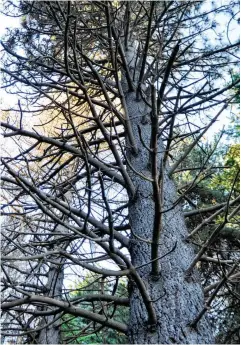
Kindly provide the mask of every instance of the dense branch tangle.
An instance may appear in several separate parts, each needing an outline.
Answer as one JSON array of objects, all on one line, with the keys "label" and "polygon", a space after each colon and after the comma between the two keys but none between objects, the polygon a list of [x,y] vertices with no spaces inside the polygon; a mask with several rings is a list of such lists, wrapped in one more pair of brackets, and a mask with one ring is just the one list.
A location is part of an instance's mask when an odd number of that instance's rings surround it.
[{"label": "dense branch tangle", "polygon": [[[168,303],[173,293],[165,282],[174,278],[168,271],[183,271],[183,291],[191,291],[190,274],[186,278],[185,273],[194,258],[190,243],[184,243],[187,234],[180,208],[184,201],[188,203],[191,192],[210,174],[212,154],[207,153],[192,181],[178,189],[178,196],[171,178],[182,173],[185,162],[202,137],[234,98],[229,91],[239,84],[237,80],[213,87],[213,75],[220,77],[218,66],[236,66],[235,50],[239,43],[226,44],[209,50],[194,43],[209,28],[204,19],[210,15],[199,3],[175,2],[94,2],[23,2],[19,4],[19,13],[23,13],[22,26],[3,40],[4,58],[3,72],[6,90],[22,98],[17,107],[9,108],[9,118],[1,124],[8,143],[14,142],[18,150],[18,154],[5,150],[2,161],[4,173],[2,179],[4,203],[3,246],[3,309],[5,317],[3,332],[5,336],[18,336],[31,343],[40,341],[42,332],[46,333],[45,342],[51,343],[51,332],[60,332],[61,324],[69,324],[64,315],[88,318],[89,324],[78,331],[78,336],[94,333],[103,327],[108,327],[129,335],[132,342],[136,342],[136,330],[140,327],[145,330],[144,342],[202,342],[203,338],[188,328],[201,310],[201,289],[197,287],[196,311],[184,317],[182,335],[174,329],[165,334],[159,303]],[[119,305],[127,306],[129,300],[115,294],[119,280],[123,276],[128,278],[132,297],[140,302],[146,313],[142,320],[131,311],[131,329],[114,319]],[[100,286],[95,296],[87,293],[80,300],[71,298],[69,286],[72,280],[84,280],[87,271],[99,281],[102,276],[108,283]],[[202,216],[219,209],[229,223],[235,217],[238,199],[232,186],[227,203],[195,212]],[[230,271],[230,261],[223,260],[219,277]],[[180,268],[176,266],[183,250],[188,252]],[[198,260],[207,262],[206,246]],[[206,326],[205,315],[199,322],[201,333]],[[174,217],[179,221],[180,230],[168,219]],[[220,6],[209,13],[228,10],[226,6]],[[5,2],[9,14],[13,10],[11,2]],[[193,203],[189,203],[188,210],[193,217]],[[210,333],[204,336],[207,342],[212,341]],[[211,265],[222,262],[215,257]],[[146,214],[141,214],[142,207],[146,208]],[[14,318],[14,328],[9,326]],[[201,17],[203,22],[195,26]],[[142,217],[150,219],[142,223]],[[211,285],[214,280],[207,278]],[[74,335],[69,341],[75,341]]]}]

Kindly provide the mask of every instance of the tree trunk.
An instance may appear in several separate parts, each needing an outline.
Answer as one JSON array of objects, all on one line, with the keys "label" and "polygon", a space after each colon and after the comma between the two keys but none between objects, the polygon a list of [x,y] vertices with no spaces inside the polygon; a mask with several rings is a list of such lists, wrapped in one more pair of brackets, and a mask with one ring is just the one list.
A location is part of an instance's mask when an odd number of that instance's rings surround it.
[{"label": "tree trunk", "polygon": [[[148,325],[148,313],[138,289],[133,282],[130,288],[130,305],[129,338],[130,343],[139,344],[160,344],[179,343],[186,344],[213,343],[212,331],[207,317],[203,317],[198,324],[196,329],[189,326],[204,306],[204,296],[198,275],[193,273],[190,278],[186,278],[186,272],[195,255],[192,246],[184,241],[188,234],[183,215],[179,205],[173,207],[178,199],[174,183],[168,176],[166,169],[163,174],[162,210],[171,209],[162,214],[158,257],[165,255],[175,247],[171,253],[159,260],[160,271],[159,280],[151,276],[151,263],[137,270],[143,280],[153,304],[157,317],[157,326],[151,329]],[[129,208],[129,218],[132,232],[130,244],[130,252],[133,266],[137,267],[151,261],[151,245],[155,211],[155,203],[152,183],[137,175],[132,168],[128,166],[128,172],[136,189],[136,196]],[[141,131],[142,140],[149,148],[151,136],[151,127],[150,110],[142,100],[137,100],[135,92],[126,92],[125,97],[128,114],[137,146],[139,150],[137,156],[133,153],[127,138],[127,158],[134,169],[148,178],[152,178],[149,153],[141,142],[138,127]],[[158,143],[158,168],[163,154],[163,144],[160,137]],[[134,49],[130,48],[126,55],[130,68],[133,61]]]},{"label": "tree trunk", "polygon": [[[51,297],[57,299],[62,299],[62,290],[64,279],[64,263],[65,259],[54,256],[50,257],[51,262],[49,268],[47,283],[46,285],[47,297]],[[39,327],[44,328],[39,332],[38,339],[38,344],[61,344],[61,330],[59,324],[59,319],[56,320],[56,315],[50,315],[42,318]],[[56,232],[65,234],[69,231],[63,226],[59,224],[56,228]],[[72,192],[67,192],[64,196],[66,200],[70,203],[72,198]],[[58,242],[59,235],[54,235],[55,245],[55,250],[57,250]],[[69,243],[64,243],[59,246],[61,250],[62,249],[66,249]],[[44,308],[46,311],[51,310],[51,307]]]},{"label": "tree trunk", "polygon": [[[61,337],[59,324],[58,320],[55,321],[56,316],[54,315],[44,316],[39,326],[44,328],[39,332],[38,340],[38,344],[61,344]],[[51,264],[49,270],[47,283],[46,287],[48,290],[48,297],[56,298],[57,299],[61,299],[64,276],[64,272],[63,267],[60,260],[56,260],[56,257],[51,259],[56,261],[56,264]],[[44,310],[48,310],[51,308],[47,308]]]}]

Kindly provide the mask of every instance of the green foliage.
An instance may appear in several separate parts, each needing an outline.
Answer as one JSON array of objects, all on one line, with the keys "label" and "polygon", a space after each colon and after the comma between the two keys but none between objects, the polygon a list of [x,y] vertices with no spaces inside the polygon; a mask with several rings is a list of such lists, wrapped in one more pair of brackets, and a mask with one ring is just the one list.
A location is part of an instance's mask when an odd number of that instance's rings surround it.
[{"label": "green foliage", "polygon": [[[232,90],[232,94],[235,96],[232,102],[234,102],[235,103],[234,108],[230,117],[230,124],[226,130],[225,129],[225,133],[228,137],[228,139],[235,140],[239,140],[240,134],[240,88],[240,84],[239,82]],[[240,79],[240,75],[236,73],[231,75],[232,77],[232,81],[235,82],[239,80]]]},{"label": "green foliage", "polygon": [[224,170],[214,176],[210,184],[210,187],[215,190],[219,191],[225,195],[229,193],[231,189],[235,179],[236,179],[236,182],[233,188],[233,194],[237,196],[239,192],[240,186],[240,181],[239,176],[237,179],[235,175],[239,174],[240,158],[240,144],[235,144],[231,146],[230,147],[224,157],[224,165],[230,167],[230,168]]},{"label": "green foliage", "polygon": [[[195,205],[201,208],[212,206],[226,201],[231,192],[231,201],[239,195],[240,185],[239,171],[240,163],[240,144],[236,142],[239,135],[239,127],[236,120],[229,127],[229,141],[224,135],[226,131],[220,137],[215,137],[213,142],[209,143],[204,143],[194,148],[191,154],[182,164],[182,168],[190,168],[203,167],[206,169],[198,170],[188,170],[180,173],[179,180],[179,184],[186,186],[182,191],[186,190],[189,201],[193,203],[192,206],[186,199],[184,203],[184,208],[193,209]],[[239,313],[238,291],[235,290],[235,284],[229,284],[228,291],[226,287],[220,292],[220,297],[213,303],[210,312],[210,322],[213,324],[217,334],[216,343],[231,344],[238,343],[239,335],[239,326],[240,322]],[[220,233],[220,238],[217,238],[211,247],[216,249],[217,256],[224,259],[238,259],[239,241],[239,217],[237,214]],[[218,224],[223,224],[225,213],[223,212],[207,224],[192,238],[195,243],[205,242],[216,228]],[[215,282],[206,278],[210,271],[216,272],[216,281],[219,281],[219,266],[206,262],[201,262],[199,266],[203,279],[204,287]],[[198,214],[194,217],[188,218],[187,223],[188,227],[192,230],[203,222],[204,219],[209,217],[212,213],[207,213],[203,215]],[[200,181],[197,185],[195,185],[188,191],[188,187],[196,179]],[[207,251],[207,255],[212,257],[214,255],[212,251]],[[205,156],[206,158],[214,151],[205,164]],[[209,169],[216,166],[221,168]],[[229,214],[233,208],[229,207]],[[199,251],[199,245],[195,248]],[[214,149],[216,144],[218,150]]]},{"label": "green foliage", "polygon": [[[239,109],[240,107],[240,82],[238,85],[233,88],[233,91],[236,96],[235,97],[235,101],[238,105]],[[234,73],[236,74],[232,75],[232,78],[233,82],[238,81],[240,79],[240,75],[238,73]]]},{"label": "green foliage", "polygon": [[[112,329],[104,327],[97,323],[91,322],[80,317],[72,317],[66,314],[63,318],[64,323],[62,325],[62,335],[63,343],[80,344],[126,344],[128,341],[126,335]],[[76,281],[73,287],[71,287],[73,291],[69,295],[69,299],[78,299],[78,297],[83,297],[89,294],[99,294],[103,293],[107,294],[111,294],[116,281],[107,280],[95,274],[91,274],[86,276],[82,281]],[[116,307],[112,304],[108,304],[105,302],[95,302],[95,311],[108,317],[114,315],[115,320],[126,324],[128,317],[128,308],[121,306]],[[121,297],[127,297],[126,281],[119,279],[116,294]],[[78,307],[93,311],[93,306],[91,302],[81,302]]]}]

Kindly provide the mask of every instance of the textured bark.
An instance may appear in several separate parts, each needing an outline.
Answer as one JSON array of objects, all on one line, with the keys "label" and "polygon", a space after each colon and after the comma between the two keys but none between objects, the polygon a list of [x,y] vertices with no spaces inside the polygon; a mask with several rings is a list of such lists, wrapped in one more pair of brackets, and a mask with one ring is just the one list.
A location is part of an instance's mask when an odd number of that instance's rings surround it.
[{"label": "textured bark", "polygon": [[[196,273],[187,279],[186,271],[194,257],[193,247],[185,242],[185,238],[188,234],[183,215],[179,205],[172,207],[178,199],[174,183],[168,176],[165,170],[163,188],[163,203],[162,210],[171,209],[162,215],[162,222],[160,238],[159,256],[163,256],[174,248],[176,243],[176,247],[171,253],[159,260],[160,268],[160,275],[158,281],[151,276],[151,263],[137,270],[144,282],[157,314],[157,325],[153,327],[148,326],[148,314],[139,291],[133,282],[131,284],[129,334],[129,343],[142,344],[150,344],[159,343],[164,344],[173,343],[192,344],[213,342],[212,332],[206,316],[199,322],[196,329],[189,326],[204,306],[204,295]],[[150,262],[151,258],[151,246],[154,217],[155,212],[154,208],[153,191],[152,183],[139,176],[129,167],[128,172],[136,189],[136,196],[129,208],[129,216],[132,232],[130,244],[130,250],[132,262],[135,267]],[[129,148],[127,152],[127,157],[133,168],[150,179],[151,175],[150,163],[148,150],[142,145],[138,131],[138,125],[141,129],[142,138],[147,147],[150,143],[151,133],[151,126],[150,111],[142,100],[137,101],[135,92],[126,92],[126,99],[127,108],[134,135],[139,151],[136,156]],[[163,145],[159,138],[158,146],[159,158],[159,167],[161,161]],[[127,58],[131,66],[133,50],[128,49]],[[136,235],[145,240],[139,240]],[[145,121],[142,120],[145,115]]]},{"label": "textured bark", "polygon": [[[51,297],[57,299],[62,299],[62,290],[64,278],[64,260],[66,259],[52,256],[50,260],[52,261],[49,268],[47,284],[46,285],[47,297]],[[40,323],[39,327],[43,327],[38,336],[38,344],[61,344],[61,330],[59,324],[59,318],[57,313],[57,320],[55,315],[44,316]],[[56,231],[66,233],[67,230],[61,225],[56,226]],[[65,199],[70,202],[73,195],[69,192],[65,194]],[[64,242],[60,247],[63,249],[68,245]],[[58,244],[58,235],[54,236],[54,238]],[[52,309],[47,307],[45,309],[46,311]]]},{"label": "textured bark", "polygon": [[[52,315],[43,318],[39,326],[44,328],[39,332],[38,344],[61,344],[61,339],[60,328],[57,321],[55,321],[56,316]],[[63,267],[61,266],[61,262],[58,260],[59,265],[51,264],[49,271],[48,277],[48,281],[46,286],[48,290],[48,297],[53,297],[59,299],[62,295],[62,290],[64,275]],[[45,309],[48,310],[49,308]]]}]

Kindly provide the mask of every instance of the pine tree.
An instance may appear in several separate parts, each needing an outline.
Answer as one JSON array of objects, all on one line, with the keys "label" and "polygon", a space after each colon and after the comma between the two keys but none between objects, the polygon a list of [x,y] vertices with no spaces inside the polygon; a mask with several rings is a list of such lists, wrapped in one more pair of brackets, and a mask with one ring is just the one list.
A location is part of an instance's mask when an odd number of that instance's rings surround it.
[{"label": "pine tree", "polygon": [[[222,12],[233,18],[237,4],[233,1],[223,5],[214,2],[210,8],[203,2],[169,1],[134,2],[124,1],[33,2],[21,1],[17,4],[6,0],[4,9],[10,14],[21,16],[21,27],[8,32],[2,43],[4,52],[2,72],[5,89],[19,97],[18,106],[10,106],[8,118],[2,124],[6,140],[14,140],[19,153],[7,152],[2,159],[3,172],[4,215],[16,221],[15,229],[6,222],[3,248],[4,288],[10,292],[1,305],[7,317],[3,335],[22,336],[26,343],[48,344],[61,343],[61,328],[66,314],[87,319],[89,323],[82,329],[83,335],[96,333],[103,325],[127,335],[130,343],[164,344],[173,343],[197,344],[214,342],[214,334],[207,311],[223,285],[238,272],[236,258],[225,264],[220,281],[205,301],[201,278],[197,270],[200,260],[211,260],[205,254],[219,238],[224,226],[237,217],[239,200],[235,192],[236,175],[224,202],[199,209],[188,196],[207,176],[206,165],[212,155],[204,155],[193,179],[183,186],[178,186],[178,176],[182,171],[182,165],[236,97],[229,91],[238,86],[239,80],[229,80],[228,70],[237,66],[236,50],[239,44],[208,40],[207,36],[218,24],[218,17]],[[86,294],[79,299],[69,299],[68,283],[72,276],[83,276],[90,271],[102,277],[116,277],[116,284],[111,293]],[[201,232],[205,222],[188,231],[183,211],[186,202],[187,207],[186,218],[195,214],[213,214],[220,208],[225,216],[207,236],[202,236],[194,251],[193,236]],[[122,297],[117,294],[118,278],[124,276],[128,278],[128,302],[130,309],[128,324],[115,320],[115,310],[124,303]],[[23,271],[15,264],[11,274],[7,270],[17,261],[23,261],[26,267]],[[84,308],[86,301],[92,301],[92,310]],[[13,272],[21,272],[21,279],[15,279]],[[14,318],[15,327],[8,326]]]}]

